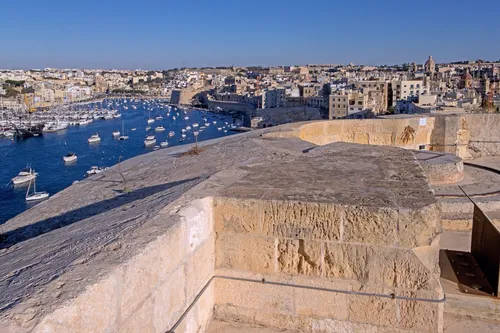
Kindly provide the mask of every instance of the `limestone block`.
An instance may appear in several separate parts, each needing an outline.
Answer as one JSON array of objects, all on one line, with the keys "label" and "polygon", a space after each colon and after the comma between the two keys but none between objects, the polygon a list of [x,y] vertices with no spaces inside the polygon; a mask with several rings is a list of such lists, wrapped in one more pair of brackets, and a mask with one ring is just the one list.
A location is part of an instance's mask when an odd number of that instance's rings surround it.
[{"label": "limestone block", "polygon": [[376,326],[364,324],[355,323],[346,321],[342,321],[333,319],[314,319],[312,323],[312,332],[315,333],[378,333]]},{"label": "limestone block", "polygon": [[[418,301],[397,299],[397,303],[400,317],[398,327],[406,329],[428,332],[443,332],[443,323],[444,303],[434,303]],[[412,297],[416,297],[416,294],[412,292],[406,292],[402,291],[402,296]]]},{"label": "limestone block", "polygon": [[389,146],[393,144],[394,138],[392,133],[384,132],[379,132],[377,133],[370,133],[369,140],[369,144],[374,145],[380,145]]},{"label": "limestone block", "polygon": [[348,316],[348,294],[336,293],[324,291],[299,288],[294,288],[295,300],[295,310],[297,315],[316,317],[325,317],[342,320],[347,320]]},{"label": "limestone block", "polygon": [[213,215],[216,233],[217,232],[254,233],[260,233],[261,229],[262,212],[263,208],[262,202],[255,200],[247,200],[231,198],[214,198]]},{"label": "limestone block", "polygon": [[[182,333],[194,333],[205,332],[210,323],[213,315],[214,305],[214,287],[212,283],[205,291],[194,305],[187,314],[186,316],[175,330],[175,332]],[[158,332],[159,333],[163,333],[166,331]]]},{"label": "limestone block", "polygon": [[256,309],[263,312],[294,315],[294,299],[292,289],[289,287],[243,281],[224,279],[215,279],[215,304],[228,304],[245,308]]},{"label": "limestone block", "polygon": [[305,240],[287,240],[278,240],[278,271],[284,273],[292,275],[299,274],[317,276],[321,276],[322,252],[322,245],[320,242]]},{"label": "limestone block", "polygon": [[213,226],[212,211],[213,204],[211,198],[206,198],[193,201],[186,207],[182,209],[179,213],[181,216],[181,222],[185,225],[187,237],[187,251],[193,251],[210,237],[214,230]]},{"label": "limestone block", "polygon": [[370,244],[389,245],[397,243],[397,236],[398,214],[396,209],[386,208],[369,208],[358,206],[345,207],[343,222],[344,235],[343,240],[346,242],[350,242]]},{"label": "limestone block", "polygon": [[184,266],[180,266],[177,270],[172,273],[169,279],[153,292],[152,296],[153,302],[153,308],[152,312],[154,325],[156,332],[166,332],[180,317],[187,306],[186,301],[186,285],[185,287],[186,278],[184,270]]},{"label": "limestone block", "polygon": [[170,274],[184,259],[186,248],[186,234],[184,228],[179,222],[171,227],[165,235],[152,242],[139,254],[123,265],[123,286],[121,289],[120,314],[122,319],[128,318],[136,309],[140,304],[160,283],[168,278]]},{"label": "limestone block", "polygon": [[263,234],[270,236],[291,238],[298,239],[331,240],[338,240],[340,232],[340,219],[342,212],[342,208],[338,206],[330,204],[322,203],[287,201],[268,201],[264,207],[263,224]]},{"label": "limestone block", "polygon": [[369,144],[369,137],[370,137],[369,133],[363,133],[355,132],[354,139],[354,143],[363,144]]},{"label": "limestone block", "polygon": [[366,271],[367,247],[360,245],[331,243],[326,242],[325,247],[324,270],[326,277],[332,278],[351,279],[360,281],[364,281],[368,272]]},{"label": "limestone block", "polygon": [[253,309],[224,304],[216,304],[214,308],[214,319],[225,321],[235,321],[255,325],[260,325],[280,330],[286,330],[295,331],[303,333],[312,333],[312,317],[307,317],[283,314],[273,312],[269,312],[264,309]]},{"label": "limestone block", "polygon": [[399,246],[403,247],[412,248],[422,246],[430,245],[435,237],[442,232],[440,206],[436,203],[419,208],[411,209],[399,209],[399,225],[398,234]]},{"label": "limestone block", "polygon": [[202,245],[188,258],[185,269],[186,291],[186,295],[188,302],[191,302],[208,281],[214,275],[215,259],[215,243],[213,237],[211,237]]},{"label": "limestone block", "polygon": [[[127,319],[122,325],[118,331],[118,333],[125,333],[148,332],[156,332],[153,321],[153,311],[154,307],[152,298],[147,298],[143,303],[139,309],[128,317]],[[87,331],[89,330],[82,330],[82,332]]]},{"label": "limestone block", "polygon": [[263,273],[270,273],[275,272],[276,266],[276,257],[275,257],[277,242],[276,238],[244,234],[226,234],[222,233],[217,235],[216,246],[216,268],[229,268],[246,270]]},{"label": "limestone block", "polygon": [[121,274],[115,272],[108,278],[90,287],[81,295],[72,302],[67,305],[56,310],[52,313],[48,315],[35,327],[34,332],[59,332],[63,333],[70,332],[86,332],[117,331],[116,323],[118,316],[116,305],[118,301],[118,286],[121,282]]},{"label": "limestone block", "polygon": [[417,290],[440,290],[441,288],[434,271],[429,270],[413,252],[414,251],[397,248],[367,247],[367,262],[366,267],[367,279],[367,283],[376,285]]},{"label": "limestone block", "polygon": [[347,133],[343,133],[340,138],[340,141],[345,142],[354,143],[354,132],[345,132]]},{"label": "limestone block", "polygon": [[397,327],[397,314],[396,306],[397,304],[395,300],[388,298],[384,298],[373,296],[349,295],[349,321],[382,326],[388,326]]}]

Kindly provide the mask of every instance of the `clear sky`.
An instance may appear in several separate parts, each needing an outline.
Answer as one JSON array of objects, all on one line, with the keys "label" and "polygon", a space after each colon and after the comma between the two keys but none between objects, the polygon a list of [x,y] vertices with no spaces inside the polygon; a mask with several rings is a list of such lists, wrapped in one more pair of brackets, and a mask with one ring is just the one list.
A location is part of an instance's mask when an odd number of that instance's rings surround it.
[{"label": "clear sky", "polygon": [[417,1],[397,0],[327,0],[323,1],[291,0],[180,0],[114,0],[0,0],[0,68],[124,68],[163,69],[185,66],[264,65],[323,63],[392,64],[415,61],[422,64],[431,53],[437,62],[473,59],[499,60],[500,56],[500,0],[467,1],[461,0],[423,0]]}]

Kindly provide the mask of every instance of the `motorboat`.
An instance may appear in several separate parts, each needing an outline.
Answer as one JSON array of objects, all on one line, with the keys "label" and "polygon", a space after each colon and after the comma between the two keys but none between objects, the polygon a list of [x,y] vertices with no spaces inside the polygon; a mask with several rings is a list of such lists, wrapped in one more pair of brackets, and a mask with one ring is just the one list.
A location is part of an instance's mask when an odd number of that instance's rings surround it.
[{"label": "motorboat", "polygon": [[160,143],[161,148],[166,148],[168,146],[168,142],[166,141],[164,141]]},{"label": "motorboat", "polygon": [[192,127],[195,128],[199,127],[199,124],[198,123],[194,123],[193,122]]},{"label": "motorboat", "polygon": [[123,135],[118,138],[118,139],[122,141],[130,139],[129,138],[129,136]]},{"label": "motorboat", "polygon": [[86,173],[88,176],[101,173],[103,171],[109,168],[101,168],[97,166],[92,166],[91,169],[86,172]]},{"label": "motorboat", "polygon": [[77,155],[73,153],[69,153],[63,157],[64,162],[68,162],[67,163],[76,161],[77,159]]},{"label": "motorboat", "polygon": [[160,149],[160,146],[157,145],[156,144],[153,148],[154,152],[155,151]]},{"label": "motorboat", "polygon": [[168,137],[171,137],[175,136],[175,132],[174,131],[170,131],[168,135],[170,136]]},{"label": "motorboat", "polygon": [[99,143],[101,140],[101,138],[100,138],[98,133],[93,134],[88,140],[88,143]]},{"label": "motorboat", "polygon": [[158,120],[162,120],[164,118],[162,116],[158,116],[154,119]]},{"label": "motorboat", "polygon": [[144,129],[147,131],[151,130],[151,128],[152,127],[148,126]]},{"label": "motorboat", "polygon": [[189,126],[186,126],[186,129],[187,131],[192,129],[191,126],[187,125]]},{"label": "motorboat", "polygon": [[32,167],[26,167],[19,172],[18,175],[13,178],[12,177],[12,182],[14,185],[18,185],[26,183],[31,181],[36,178],[38,174],[34,172],[35,171],[30,168]]},{"label": "motorboat", "polygon": [[48,198],[49,196],[48,192],[44,191],[38,192],[36,190],[36,178],[34,178],[32,182],[33,182],[34,186],[33,187],[33,191],[34,192],[30,193],[31,185],[31,180],[26,193],[26,198],[25,196],[26,201],[33,201],[42,200]]},{"label": "motorboat", "polygon": [[189,120],[189,118],[190,117],[186,116],[185,115],[184,120]]},{"label": "motorboat", "polygon": [[182,133],[184,134],[181,134],[182,138],[186,138],[186,134]]},{"label": "motorboat", "polygon": [[184,129],[181,129],[181,132],[184,133],[186,132],[186,129],[182,128]]},{"label": "motorboat", "polygon": [[132,128],[131,131],[136,131],[136,128]]},{"label": "motorboat", "polygon": [[150,147],[155,145],[156,144],[156,140],[155,136],[147,136],[144,142],[145,147]]},{"label": "motorboat", "polygon": [[205,122],[205,127],[209,127],[210,125],[210,123],[209,122]]},{"label": "motorboat", "polygon": [[114,138],[119,137],[121,133],[119,132],[121,131],[114,131],[113,130],[112,135]]},{"label": "motorboat", "polygon": [[165,128],[162,126],[158,126],[155,128],[155,132],[161,132],[165,131]]},{"label": "motorboat", "polygon": [[218,127],[217,130],[220,131],[223,129],[220,127]]}]

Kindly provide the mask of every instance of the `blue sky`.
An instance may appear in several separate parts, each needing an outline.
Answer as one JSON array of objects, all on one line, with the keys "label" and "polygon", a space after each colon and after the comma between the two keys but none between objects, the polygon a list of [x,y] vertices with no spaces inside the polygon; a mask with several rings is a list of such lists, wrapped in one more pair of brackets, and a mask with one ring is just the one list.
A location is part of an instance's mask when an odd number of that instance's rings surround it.
[{"label": "blue sky", "polygon": [[135,1],[125,0],[107,1],[85,0],[81,1],[55,0],[0,0],[0,68],[42,68],[47,67],[70,68],[129,68],[162,69],[184,66],[265,65],[322,63],[338,63],[391,64],[415,61],[422,64],[430,53],[439,62],[481,58],[491,60],[500,60],[500,0],[485,0],[478,2],[478,8],[471,8],[471,2],[462,0],[378,1],[371,0],[339,1],[254,0],[250,1],[152,0]]}]

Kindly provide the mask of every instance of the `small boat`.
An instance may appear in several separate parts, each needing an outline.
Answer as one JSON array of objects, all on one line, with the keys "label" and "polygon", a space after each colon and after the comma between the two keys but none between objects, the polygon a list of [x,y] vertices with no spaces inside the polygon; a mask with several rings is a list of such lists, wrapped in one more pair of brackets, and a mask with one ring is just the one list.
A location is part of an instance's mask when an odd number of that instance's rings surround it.
[{"label": "small boat", "polygon": [[209,122],[205,122],[205,127],[209,127],[210,125],[210,123]]},{"label": "small boat", "polygon": [[168,146],[168,142],[166,141],[164,141],[160,143],[161,148],[166,148]]},{"label": "small boat", "polygon": [[161,132],[165,131],[165,128],[162,126],[158,126],[155,128],[155,132]]},{"label": "small boat", "polygon": [[191,130],[191,126],[187,125],[189,126],[186,126],[186,130]]},{"label": "small boat", "polygon": [[174,121],[176,120],[176,116],[174,116],[172,117]]},{"label": "small boat", "polygon": [[72,162],[77,160],[77,155],[73,153],[69,153],[63,157],[64,162],[68,162],[66,163]]},{"label": "small boat", "polygon": [[170,136],[168,137],[171,137],[175,136],[175,132],[174,131],[170,131],[168,135]]},{"label": "small boat", "polygon": [[98,133],[93,134],[88,140],[88,143],[99,143],[101,140],[101,138],[100,138]]},{"label": "small boat", "polygon": [[150,124],[154,123],[155,120],[153,119],[149,119],[148,118],[147,123]]},{"label": "small boat", "polygon": [[220,127],[218,127],[217,130],[220,131],[223,129]]},{"label": "small boat", "polygon": [[154,152],[155,151],[160,149],[160,146],[157,145],[156,144],[153,148]]},{"label": "small boat", "polygon": [[149,126],[147,126],[145,130],[147,131],[151,130],[151,127]]},{"label": "small boat", "polygon": [[145,147],[150,147],[155,145],[156,144],[156,140],[155,136],[147,136],[144,142]]},{"label": "small boat", "polygon": [[131,131],[136,131],[136,128],[132,128]]},{"label": "small boat", "polygon": [[31,183],[29,184],[25,199],[27,200],[25,201],[35,201],[45,199],[49,197],[49,195],[46,191],[38,192],[36,190],[36,178],[32,180],[34,185],[33,188],[33,193],[30,193]]},{"label": "small boat", "polygon": [[158,120],[162,120],[164,118],[162,116],[158,116],[154,119]]},{"label": "small boat", "polygon": [[189,120],[189,118],[190,117],[186,116],[185,115],[184,120]]},{"label": "small boat", "polygon": [[123,135],[118,138],[118,139],[122,141],[130,139],[129,138],[129,136]]},{"label": "small boat", "polygon": [[215,120],[211,122],[214,124],[216,124],[218,122]]},{"label": "small boat", "polygon": [[198,123],[194,123],[193,122],[192,127],[195,128],[199,127],[199,124]]},{"label": "small boat", "polygon": [[121,116],[121,114],[119,113],[115,114],[114,113],[113,118],[120,118]]},{"label": "small boat", "polygon": [[101,168],[97,166],[92,166],[91,169],[86,172],[87,175],[91,175],[98,174],[107,169],[109,168]]},{"label": "small boat", "polygon": [[181,134],[182,138],[186,138],[186,134],[182,133],[184,134]]},{"label": "small boat", "polygon": [[38,174],[34,172],[35,171],[30,168],[32,167],[26,167],[19,172],[18,175],[11,179],[14,185],[19,185],[25,183],[30,182],[36,178]]},{"label": "small boat", "polygon": [[182,128],[184,129],[181,129],[181,132],[184,133],[186,132],[186,129]]},{"label": "small boat", "polygon": [[121,133],[119,132],[121,131],[114,131],[113,130],[112,135],[114,138],[119,137]]}]

